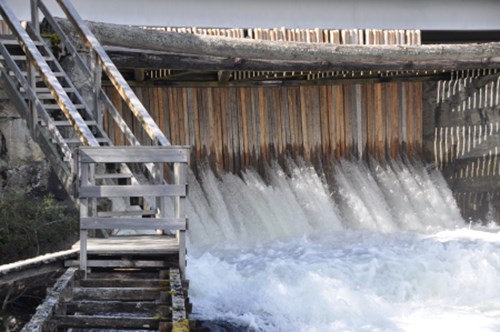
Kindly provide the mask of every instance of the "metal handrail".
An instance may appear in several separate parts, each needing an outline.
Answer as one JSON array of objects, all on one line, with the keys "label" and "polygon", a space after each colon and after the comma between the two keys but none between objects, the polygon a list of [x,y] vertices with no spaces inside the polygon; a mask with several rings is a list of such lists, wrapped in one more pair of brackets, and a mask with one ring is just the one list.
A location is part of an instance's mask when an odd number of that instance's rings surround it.
[{"label": "metal handrail", "polygon": [[103,69],[120,95],[142,125],[144,130],[155,143],[161,146],[167,146],[171,145],[169,141],[145,108],[107,54],[95,36],[84,22],[71,3],[67,0],[55,0],[61,8],[82,38],[88,48],[95,52],[97,58]]},{"label": "metal handrail", "polygon": [[54,98],[69,121],[75,129],[83,143],[92,146],[100,146],[100,145],[83,119],[53,72],[27,33],[21,25],[15,15],[9,7],[5,5],[4,0],[0,0],[0,14],[4,19],[13,33],[17,38],[21,46],[28,57],[29,61],[40,74],[42,79],[50,90]]}]

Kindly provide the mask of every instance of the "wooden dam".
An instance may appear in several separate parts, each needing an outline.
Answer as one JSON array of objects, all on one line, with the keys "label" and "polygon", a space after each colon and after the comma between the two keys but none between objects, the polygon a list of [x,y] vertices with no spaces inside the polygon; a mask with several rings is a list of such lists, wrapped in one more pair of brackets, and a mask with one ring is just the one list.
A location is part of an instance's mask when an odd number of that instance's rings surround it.
[{"label": "wooden dam", "polygon": [[[497,114],[499,105],[498,44],[481,45],[462,56],[464,45],[424,45],[419,30],[223,29],[148,27],[118,27],[121,38],[103,23],[84,22],[68,0],[56,0],[67,18],[55,18],[41,0],[32,0],[32,20],[22,25],[4,1],[0,1],[0,13],[5,25],[0,44],[2,78],[7,92],[46,155],[55,173],[80,210],[80,241],[69,251],[0,267],[0,282],[9,285],[30,274],[27,269],[66,269],[23,331],[55,331],[71,329],[109,328],[188,331],[190,306],[186,276],[186,233],[189,228],[185,207],[188,167],[196,171],[197,163],[209,163],[212,168],[238,174],[251,167],[263,172],[269,161],[302,158],[318,168],[338,158],[379,159],[421,157],[442,171],[454,192],[464,216],[478,218],[497,204],[500,167],[497,163],[499,128]],[[151,46],[143,36],[154,35],[166,45]],[[46,36],[57,35],[59,44],[54,46]],[[228,42],[237,50],[226,56]],[[270,53],[260,58],[263,44]],[[292,58],[300,49],[304,58]]]}]

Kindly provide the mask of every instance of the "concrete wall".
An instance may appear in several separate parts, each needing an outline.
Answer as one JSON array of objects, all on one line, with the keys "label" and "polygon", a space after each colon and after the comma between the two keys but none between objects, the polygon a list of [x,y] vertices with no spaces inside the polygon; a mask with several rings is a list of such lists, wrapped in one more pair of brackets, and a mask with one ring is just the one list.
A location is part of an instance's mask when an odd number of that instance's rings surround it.
[{"label": "concrete wall", "polygon": [[[479,0],[475,1],[457,0],[376,0],[255,0],[250,1],[236,0],[103,0],[72,0],[85,19],[116,23],[170,26],[225,27],[273,27],[308,28],[312,27],[329,28],[364,28],[442,30],[500,30],[500,21],[498,17],[500,10],[500,0]],[[20,17],[27,19],[29,15],[29,0],[6,0]],[[56,5],[54,0],[44,0],[48,4]]]}]

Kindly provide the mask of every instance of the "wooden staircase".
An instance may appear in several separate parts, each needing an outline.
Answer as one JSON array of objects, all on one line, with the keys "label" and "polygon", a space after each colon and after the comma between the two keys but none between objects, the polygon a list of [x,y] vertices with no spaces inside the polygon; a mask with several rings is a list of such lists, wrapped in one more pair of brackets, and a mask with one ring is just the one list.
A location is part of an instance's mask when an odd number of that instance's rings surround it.
[{"label": "wooden staircase", "polygon": [[[147,328],[166,330],[186,319],[187,294],[178,288],[166,290],[172,294],[182,294],[182,302],[176,295],[174,311],[172,301],[166,301],[164,284],[173,282],[173,274],[180,285],[185,276],[185,234],[187,222],[184,203],[187,193],[187,169],[190,153],[190,147],[171,145],[69,1],[56,0],[72,24],[78,36],[66,34],[41,0],[31,0],[32,20],[23,26],[3,0],[0,0],[0,14],[13,34],[0,36],[0,72],[8,94],[27,123],[33,137],[45,153],[59,179],[80,209],[80,261],[67,261],[68,273],[75,271],[70,282],[66,282],[56,300],[48,298],[44,304],[44,324],[36,323],[44,329],[26,329],[26,331],[48,331],[90,327],[89,321],[101,321],[96,328]],[[63,67],[49,42],[42,37],[39,21],[41,14],[60,42],[61,46],[74,61],[86,82],[76,82]],[[102,318],[100,308],[119,308],[127,313],[135,305],[141,305],[140,309],[157,313],[149,318],[126,319],[136,326],[124,326],[123,314]],[[100,85],[101,71],[107,75],[127,107],[118,111]],[[73,38],[79,38],[78,43],[87,47],[88,59],[84,59],[77,50]]]},{"label": "wooden staircase", "polygon": [[[152,331],[169,331],[176,329],[180,331],[187,331],[189,326],[184,307],[184,290],[178,269],[154,270],[144,271],[100,272],[90,274],[88,278],[84,278],[81,270],[70,267],[50,292],[47,301],[42,305],[29,323],[24,327],[22,331],[56,331],[72,329],[70,331],[105,331],[109,329]],[[52,315],[47,315],[47,311],[52,311]],[[50,306],[51,302],[56,305]]]}]

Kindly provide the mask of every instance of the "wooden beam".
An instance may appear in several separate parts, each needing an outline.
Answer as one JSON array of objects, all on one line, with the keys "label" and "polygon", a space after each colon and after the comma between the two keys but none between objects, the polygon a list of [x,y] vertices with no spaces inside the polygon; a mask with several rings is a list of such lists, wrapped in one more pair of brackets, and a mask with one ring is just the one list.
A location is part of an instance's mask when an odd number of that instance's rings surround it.
[{"label": "wooden beam", "polygon": [[59,328],[80,327],[91,328],[121,328],[144,329],[158,329],[160,321],[158,318],[151,318],[129,317],[125,319],[122,317],[115,317],[97,316],[91,315],[93,316],[55,316],[51,321]]},{"label": "wooden beam", "polygon": [[[105,46],[106,51],[117,67],[122,68],[134,68],[188,70],[229,70],[252,71],[287,71],[291,72],[312,71],[389,71],[408,71],[459,70],[482,68],[500,68],[500,60],[486,61],[481,58],[468,59],[452,58],[445,58],[423,61],[419,60],[419,55],[415,54],[415,59],[391,61],[386,61],[382,54],[379,62],[368,62],[358,56],[351,58],[347,57],[336,62],[331,62],[319,59],[308,61],[304,59],[291,60],[278,58],[272,59],[236,58],[225,56],[216,56],[208,54],[194,54],[134,48],[130,47]],[[356,47],[362,49],[364,53],[369,53],[368,46],[343,45],[344,48]],[[477,44],[462,45],[467,48],[477,47]],[[370,46],[370,48],[384,48],[389,46]],[[424,47],[429,45],[413,46],[413,48]],[[366,55],[367,59],[371,55]]]},{"label": "wooden beam", "polygon": [[[224,58],[226,63],[232,62],[234,69],[244,68],[257,70],[253,65],[269,66],[276,64],[275,70],[281,70],[283,64],[287,64],[287,70],[313,67],[322,70],[402,70],[488,68],[500,68],[500,42],[486,43],[423,45],[339,45],[320,43],[286,42],[196,35],[162,31],[143,30],[143,28],[87,21],[87,25],[103,45],[140,49],[150,51],[167,52],[172,55],[192,56],[196,57],[213,61],[213,57]],[[68,31],[73,30],[68,21],[59,18],[59,23]],[[194,67],[201,64],[191,63]]]}]

